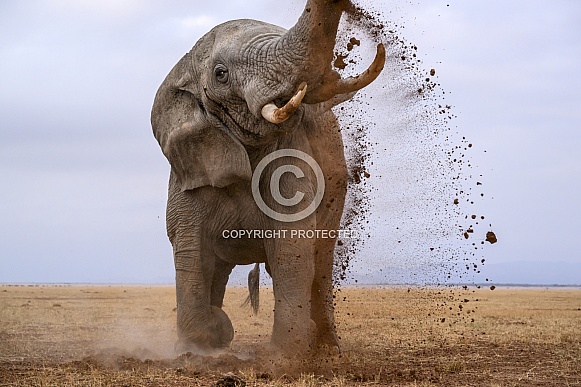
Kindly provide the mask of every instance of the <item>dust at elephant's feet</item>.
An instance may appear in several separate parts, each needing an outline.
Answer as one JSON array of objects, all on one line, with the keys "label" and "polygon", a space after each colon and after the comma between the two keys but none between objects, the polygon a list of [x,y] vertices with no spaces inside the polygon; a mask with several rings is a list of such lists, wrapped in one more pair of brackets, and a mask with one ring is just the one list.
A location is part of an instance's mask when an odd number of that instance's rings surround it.
[{"label": "dust at elephant's feet", "polygon": [[214,348],[215,347],[204,346],[198,345],[192,342],[181,340],[177,340],[174,346],[174,351],[177,357],[188,353],[193,354],[204,356],[218,357],[224,354],[232,352],[228,347]]},{"label": "dust at elephant's feet", "polygon": [[233,368],[242,369],[257,369],[276,377],[277,376],[307,372],[315,372],[323,374],[337,361],[341,358],[340,349],[336,346],[319,345],[313,350],[297,353],[290,353],[284,351],[279,347],[270,343],[249,345],[242,351],[237,351],[230,348],[214,349],[202,349],[191,346],[185,351],[186,347],[182,347],[182,352],[176,352],[176,361],[187,368],[201,368],[218,371],[227,371]]},{"label": "dust at elephant's feet", "polygon": [[329,373],[335,363],[340,360],[341,356],[340,350],[338,346],[318,345],[311,350],[307,351],[290,353],[282,351],[276,347],[272,345],[265,347],[254,348],[254,364],[274,376],[299,374],[304,373],[314,373],[322,375]]}]

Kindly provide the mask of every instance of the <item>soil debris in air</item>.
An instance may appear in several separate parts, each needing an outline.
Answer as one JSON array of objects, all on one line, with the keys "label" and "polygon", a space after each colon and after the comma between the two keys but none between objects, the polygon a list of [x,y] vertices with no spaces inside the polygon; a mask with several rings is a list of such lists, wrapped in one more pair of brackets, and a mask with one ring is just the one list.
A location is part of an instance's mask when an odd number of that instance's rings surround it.
[{"label": "soil debris in air", "polygon": [[[455,301],[468,299],[468,286],[459,290],[449,286],[453,283],[473,283],[478,290],[477,277],[485,274],[479,264],[486,250],[478,244],[496,243],[496,236],[479,221],[485,218],[468,207],[484,200],[480,192],[472,192],[474,186],[483,186],[483,175],[477,172],[470,156],[476,147],[452,123],[456,117],[438,80],[435,66],[424,67],[419,48],[404,37],[405,26],[399,21],[388,21],[382,13],[353,5],[346,13],[345,21],[337,35],[336,50],[332,65],[343,78],[354,76],[369,63],[378,43],[383,43],[386,53],[385,69],[371,87],[361,91],[349,101],[334,110],[340,122],[348,170],[348,188],[341,228],[358,230],[357,237],[337,241],[333,274],[333,282],[338,293],[345,282],[357,283],[360,273],[354,270],[363,263],[368,267],[369,277],[378,283],[411,282],[421,287],[426,283],[441,285],[431,296],[437,303],[426,314],[451,327],[473,322],[476,308],[454,307]],[[393,230],[393,246],[376,247],[371,225],[378,221],[385,222],[385,230]],[[388,270],[391,256],[402,266],[419,267],[412,274]],[[416,237],[420,234],[432,235],[434,230],[449,238],[445,245],[435,245],[442,240],[435,236],[424,240]],[[389,210],[385,214],[373,212],[384,202]],[[373,257],[366,256],[364,247],[367,243],[375,251]],[[373,113],[380,110],[390,113],[383,115]],[[417,257],[417,250],[429,252]],[[481,239],[475,242],[474,235],[481,235]]]},{"label": "soil debris in air", "polygon": [[347,44],[347,50],[350,51],[355,47],[353,46],[360,46],[360,40],[359,40],[354,37],[353,36]]},{"label": "soil debris in air", "polygon": [[486,235],[486,241],[487,241],[492,244],[496,243],[497,241],[497,239],[495,233],[492,231],[488,231]]},{"label": "soil debris in air", "polygon": [[344,60],[345,59],[349,56],[347,55],[343,55],[339,53],[336,53],[336,58],[333,64],[334,67],[342,70],[346,68],[347,65]]}]

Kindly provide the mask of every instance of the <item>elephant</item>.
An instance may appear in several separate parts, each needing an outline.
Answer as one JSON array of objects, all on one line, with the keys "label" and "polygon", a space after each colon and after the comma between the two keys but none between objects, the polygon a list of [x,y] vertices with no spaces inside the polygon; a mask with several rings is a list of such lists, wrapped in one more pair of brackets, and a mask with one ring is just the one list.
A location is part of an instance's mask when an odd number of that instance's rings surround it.
[{"label": "elephant", "polygon": [[[211,351],[228,347],[234,335],[232,323],[222,308],[226,285],[235,265],[264,263],[273,283],[275,304],[271,343],[272,349],[286,354],[311,353],[322,347],[340,349],[335,327],[332,279],[336,238],[344,206],[348,177],[341,132],[337,118],[331,108],[351,98],[359,90],[375,80],[385,65],[385,47],[378,43],[375,59],[367,70],[356,76],[343,78],[332,67],[337,31],[342,14],[354,8],[349,0],[308,0],[299,20],[289,30],[264,22],[246,19],[229,21],[215,27],[197,41],[192,49],[172,68],[155,95],[151,115],[153,133],[171,167],[166,216],[167,233],[173,248],[176,284],[178,350]],[[247,236],[235,238],[232,231]]]}]

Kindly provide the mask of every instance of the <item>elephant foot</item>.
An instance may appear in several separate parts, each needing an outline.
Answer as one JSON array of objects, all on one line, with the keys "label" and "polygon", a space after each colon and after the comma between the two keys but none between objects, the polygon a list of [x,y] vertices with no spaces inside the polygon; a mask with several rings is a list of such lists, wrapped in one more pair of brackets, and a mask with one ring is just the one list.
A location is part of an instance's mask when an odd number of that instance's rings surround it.
[{"label": "elephant foot", "polygon": [[200,324],[196,322],[187,324],[180,324],[178,321],[178,335],[179,339],[175,346],[176,352],[181,353],[187,352],[202,353],[209,354],[227,348],[233,339],[234,331],[231,321],[225,312],[220,308],[212,306],[209,318],[205,324]]},{"label": "elephant foot", "polygon": [[317,348],[317,355],[322,358],[328,359],[337,358],[341,356],[342,352],[341,353],[341,348],[337,345],[336,345],[319,344]]},{"label": "elephant foot", "polygon": [[274,337],[270,342],[269,349],[273,352],[279,353],[288,358],[293,357],[297,355],[302,356],[308,356],[314,353],[316,348],[314,340],[310,340],[304,337],[300,338],[293,337],[293,338],[286,337],[283,339],[278,339]]},{"label": "elephant foot", "polygon": [[270,347],[288,357],[292,357],[296,355],[303,356],[308,356],[314,353],[316,346],[315,336],[316,324],[310,319],[308,325],[309,326],[302,328],[296,326],[281,329],[275,325]]},{"label": "elephant foot", "polygon": [[325,354],[332,355],[341,355],[341,350],[339,340],[337,335],[334,330],[326,330],[318,333],[316,343],[318,352]]},{"label": "elephant foot", "polygon": [[279,354],[287,358],[291,358],[296,356],[300,356],[304,357],[309,356],[314,353],[315,346],[311,342],[307,343],[303,340],[275,340],[273,339],[268,347],[268,351],[274,354]]}]

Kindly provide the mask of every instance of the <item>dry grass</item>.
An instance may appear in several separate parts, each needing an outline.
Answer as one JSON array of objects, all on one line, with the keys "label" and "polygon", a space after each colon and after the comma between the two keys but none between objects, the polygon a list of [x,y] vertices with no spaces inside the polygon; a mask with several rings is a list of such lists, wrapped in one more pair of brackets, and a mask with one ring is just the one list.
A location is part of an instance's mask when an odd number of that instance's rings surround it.
[{"label": "dry grass", "polygon": [[[268,342],[272,323],[272,301],[268,289],[263,291],[260,316],[252,316],[250,310],[239,307],[247,296],[244,289],[229,288],[227,292],[225,309],[232,319],[237,334],[229,352],[216,356],[188,355],[177,356],[172,352],[175,335],[175,296],[173,287],[37,286],[0,286],[0,385],[41,386],[105,385],[160,386],[211,385],[221,380],[224,385],[235,385],[235,380],[244,380],[247,386],[275,386],[280,385],[313,386],[391,385],[406,386],[461,385],[503,386],[560,385],[581,385],[581,289],[508,289],[484,290],[391,288],[387,289],[344,288],[337,293],[337,323],[343,346],[343,355],[287,362],[265,359],[259,349]],[[233,377],[223,376],[232,371]]]}]

